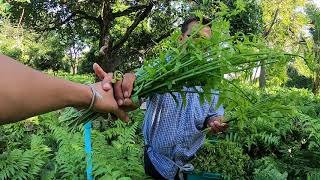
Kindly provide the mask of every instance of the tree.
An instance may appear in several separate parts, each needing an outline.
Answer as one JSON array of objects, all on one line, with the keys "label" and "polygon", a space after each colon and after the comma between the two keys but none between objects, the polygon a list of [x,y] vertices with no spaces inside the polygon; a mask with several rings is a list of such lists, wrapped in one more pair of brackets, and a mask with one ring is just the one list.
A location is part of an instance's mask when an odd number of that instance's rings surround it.
[{"label": "tree", "polygon": [[307,7],[306,11],[308,15],[309,19],[310,17],[312,27],[310,28],[310,32],[312,36],[312,39],[303,38],[303,42],[304,42],[306,46],[306,50],[305,52],[307,56],[306,57],[306,62],[308,67],[312,73],[312,77],[313,81],[312,86],[312,92],[316,95],[320,94],[319,93],[320,85],[320,10],[315,5],[311,4],[310,3]]},{"label": "tree", "polygon": [[83,50],[87,47],[83,41],[81,41],[81,38],[74,32],[72,28],[68,28],[64,30],[67,31],[64,36],[61,37],[61,40],[67,48],[66,51],[66,58],[71,68],[72,69],[70,69],[73,75],[78,73],[78,68],[80,64],[80,58],[83,53]]},{"label": "tree", "polygon": [[41,37],[37,34],[24,29],[20,26],[16,26],[8,21],[7,19],[3,19],[0,25],[1,28],[0,32],[0,52],[17,60],[23,63],[31,66],[37,69],[42,70],[51,69],[55,71],[60,69],[64,69],[64,64],[62,60],[64,56],[64,46],[60,43],[60,39],[58,38],[57,34],[51,33],[46,37]]},{"label": "tree", "polygon": [[[176,11],[169,1],[155,1],[149,0],[139,1],[111,0],[95,1],[97,0],[82,1],[72,0],[74,1],[56,0],[51,1],[39,0],[33,0],[29,3],[13,2],[10,4],[15,8],[11,8],[11,20],[16,21],[20,18],[16,15],[24,11],[26,15],[23,20],[25,26],[36,30],[39,32],[47,32],[53,30],[58,32],[70,26],[82,40],[94,44],[95,41],[98,41],[98,48],[102,54],[95,60],[102,65],[106,71],[112,71],[126,60],[123,55],[123,50],[126,49],[134,55],[139,54],[141,49],[133,47],[129,42],[135,42],[141,45],[137,47],[146,47],[151,45],[170,35],[172,24],[167,23],[162,26],[161,31],[152,29],[149,22],[152,17],[160,15],[156,10],[163,6],[161,13],[164,14],[176,16]],[[144,31],[141,38],[132,40],[132,36],[139,27],[139,32]],[[146,20],[149,16],[149,21]],[[170,24],[170,26],[165,25]]]},{"label": "tree", "polygon": [[[264,28],[263,35],[269,44],[269,45],[274,47],[277,46],[282,49],[286,51],[293,52],[298,46],[299,36],[303,27],[306,23],[306,19],[301,10],[302,10],[305,4],[305,0],[264,0],[260,2],[263,14],[263,20]],[[261,88],[266,87],[267,77],[266,73],[269,73],[278,67],[283,68],[284,64],[277,64],[267,70],[262,61],[261,75],[260,73],[259,83]],[[278,71],[285,71],[285,69]]]},{"label": "tree", "polygon": [[[51,33],[44,37],[39,37],[38,33],[33,35],[35,36],[25,42],[25,54],[26,58],[25,63],[37,69],[42,70],[52,69],[54,71],[63,70],[67,70],[68,66],[63,60],[64,56],[65,56],[64,52],[65,46],[61,42],[58,34],[54,33]],[[25,33],[29,35],[31,34],[29,33]]]},{"label": "tree", "polygon": [[[101,1],[91,0],[84,1],[80,0],[73,0],[69,1],[63,0],[54,0],[50,1],[42,0],[31,0],[30,3],[12,2],[11,17],[11,21],[18,21],[20,17],[18,15],[24,11],[25,15],[23,19],[24,25],[39,32],[55,31],[60,34],[68,28],[71,28],[73,33],[83,42],[92,48],[100,50],[100,54],[95,61],[101,64],[106,71],[112,71],[116,68],[125,69],[130,69],[140,65],[146,53],[151,48],[172,33],[175,27],[179,25],[185,17],[201,7],[211,7],[211,12],[206,8],[199,9],[203,15],[209,12],[212,14],[220,11],[222,4],[215,1],[201,1],[177,0],[173,1],[159,0],[160,1],[148,0],[137,1],[133,0],[105,0]],[[250,7],[248,12],[244,12],[239,16],[232,16],[233,20],[234,32],[239,30],[247,33],[256,32],[256,21],[259,17],[256,10],[258,7],[255,3],[249,2]],[[223,1],[228,5],[230,9],[236,8],[239,2],[244,2],[240,0],[234,1],[227,0]],[[243,7],[238,11],[244,11]]]}]

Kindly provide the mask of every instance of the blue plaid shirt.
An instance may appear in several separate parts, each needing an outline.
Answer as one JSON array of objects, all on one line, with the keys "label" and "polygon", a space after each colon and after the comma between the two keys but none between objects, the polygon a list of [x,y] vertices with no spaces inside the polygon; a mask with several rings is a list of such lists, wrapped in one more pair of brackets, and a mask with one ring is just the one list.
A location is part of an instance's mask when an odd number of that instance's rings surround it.
[{"label": "blue plaid shirt", "polygon": [[[205,136],[201,131],[207,118],[224,115],[224,110],[222,105],[215,112],[215,107],[218,100],[218,95],[212,95],[211,105],[207,101],[202,105],[200,104],[199,95],[195,93],[187,93],[186,98],[186,105],[184,108],[182,98],[179,93],[173,93],[176,97],[178,101],[178,105],[170,94],[159,95],[159,94],[154,95],[147,100],[147,109],[145,114],[143,130],[144,138],[147,149],[147,152],[152,163],[160,174],[167,179],[173,179],[178,171],[179,167],[184,166],[204,143]],[[194,88],[185,88],[186,91],[194,91]],[[202,88],[197,87],[198,91]]]}]

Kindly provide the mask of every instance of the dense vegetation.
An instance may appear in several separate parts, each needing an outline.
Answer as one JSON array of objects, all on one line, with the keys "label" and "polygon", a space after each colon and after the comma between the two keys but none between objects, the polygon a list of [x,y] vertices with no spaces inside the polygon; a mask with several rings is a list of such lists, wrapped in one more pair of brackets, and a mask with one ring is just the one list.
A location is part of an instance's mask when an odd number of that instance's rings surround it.
[{"label": "dense vegetation", "polygon": [[[195,167],[195,173],[212,172],[219,173],[231,179],[320,179],[320,99],[319,95],[320,81],[320,58],[319,53],[320,35],[320,10],[314,3],[302,0],[270,0],[254,1],[229,0],[213,1],[209,0],[195,1],[128,1],[122,0],[108,1],[74,1],[16,0],[14,1],[0,1],[0,52],[14,58],[27,65],[55,76],[82,83],[95,81],[90,66],[95,62],[102,63],[104,69],[128,71],[140,66],[143,60],[161,58],[173,46],[170,38],[177,36],[175,29],[183,18],[193,13],[208,16],[217,20],[224,20],[220,27],[213,27],[213,31],[229,37],[243,33],[248,39],[239,38],[231,43],[241,51],[241,43],[247,43],[253,46],[279,50],[283,53],[294,55],[284,61],[268,64],[268,59],[258,62],[259,68],[247,67],[242,71],[230,75],[218,86],[221,93],[220,102],[224,104],[226,119],[231,120],[230,127],[226,132],[212,136],[208,135],[206,143],[191,162]],[[70,109],[65,109],[28,119],[18,123],[0,126],[0,179],[85,179],[86,165],[84,147],[83,127],[79,126],[74,132],[63,121],[69,114]],[[140,109],[130,113],[131,121],[127,124],[120,121],[114,121],[107,115],[94,121],[92,138],[93,146],[93,176],[97,179],[146,179],[143,168],[143,140],[141,130],[144,112]]]}]

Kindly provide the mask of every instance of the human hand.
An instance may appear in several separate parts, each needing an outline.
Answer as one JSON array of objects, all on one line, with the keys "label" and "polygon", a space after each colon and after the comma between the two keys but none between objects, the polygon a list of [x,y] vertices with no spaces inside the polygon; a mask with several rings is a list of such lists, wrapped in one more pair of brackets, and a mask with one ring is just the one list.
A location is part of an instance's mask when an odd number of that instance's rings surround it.
[{"label": "human hand", "polygon": [[210,132],[216,134],[222,132],[228,128],[230,126],[226,123],[223,123],[224,117],[222,116],[218,116],[213,118],[208,121],[208,125],[211,129],[210,128]]},{"label": "human hand", "polygon": [[[114,85],[114,95],[115,99],[118,104],[123,110],[128,111],[134,110],[138,108],[140,104],[137,105],[132,102],[131,97],[135,80],[136,78],[134,73],[126,73],[123,78],[122,80],[117,81]],[[110,80],[109,76],[112,76],[112,73],[106,73],[98,64],[94,64],[94,70],[96,74],[102,81],[102,85],[103,89],[107,91],[111,88],[110,86],[112,78]]]},{"label": "human hand", "polygon": [[93,108],[94,111],[104,113],[112,113],[120,119],[126,122],[130,121],[129,120],[129,118],[127,114],[124,110],[119,107],[113,95],[113,90],[112,88],[106,91],[102,88],[102,82],[98,82],[92,85],[93,86],[97,93],[95,102]]}]

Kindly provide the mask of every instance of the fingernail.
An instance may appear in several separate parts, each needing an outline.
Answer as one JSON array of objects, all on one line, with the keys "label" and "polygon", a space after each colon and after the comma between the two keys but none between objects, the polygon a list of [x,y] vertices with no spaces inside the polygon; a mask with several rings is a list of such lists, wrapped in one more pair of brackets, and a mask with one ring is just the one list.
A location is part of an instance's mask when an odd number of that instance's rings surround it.
[{"label": "fingernail", "polygon": [[121,99],[118,100],[118,105],[122,106],[121,105],[123,104],[123,100]]},{"label": "fingernail", "polygon": [[124,97],[127,98],[129,97],[129,94],[126,90],[124,93]]}]

